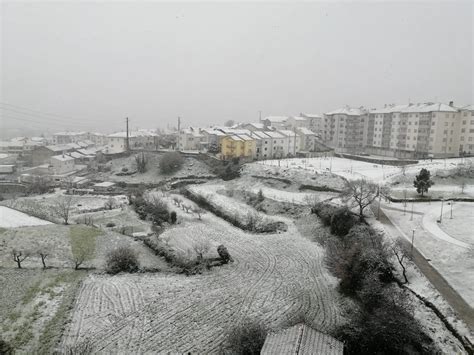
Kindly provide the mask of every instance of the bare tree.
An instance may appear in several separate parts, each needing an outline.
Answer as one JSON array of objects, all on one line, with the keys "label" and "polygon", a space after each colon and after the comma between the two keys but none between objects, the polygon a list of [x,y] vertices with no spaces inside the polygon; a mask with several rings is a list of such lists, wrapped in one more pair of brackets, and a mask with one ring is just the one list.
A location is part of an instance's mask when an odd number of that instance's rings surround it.
[{"label": "bare tree", "polygon": [[116,207],[116,202],[114,198],[113,197],[109,197],[105,203],[104,207],[109,210],[111,210]]},{"label": "bare tree", "polygon": [[198,215],[198,219],[201,220],[202,215],[206,213],[206,210],[202,208],[198,207],[194,207],[192,210],[192,212]]},{"label": "bare tree", "polygon": [[135,156],[135,160],[137,168],[137,171],[140,173],[145,173],[147,170],[148,159],[146,155],[142,152],[142,154],[140,155]]},{"label": "bare tree", "polygon": [[402,274],[404,278],[405,283],[409,282],[407,277],[406,270],[406,262],[407,260],[411,260],[412,256],[412,254],[408,251],[407,247],[401,240],[397,240],[391,247],[391,249],[397,260],[402,269]]},{"label": "bare tree", "polygon": [[47,268],[45,260],[50,255],[51,247],[52,246],[41,246],[37,251],[37,253],[40,257],[42,262],[43,268],[45,269]]},{"label": "bare tree", "polygon": [[464,192],[466,185],[466,180],[463,178],[461,178],[460,183],[461,193],[464,194]]},{"label": "bare tree", "polygon": [[202,239],[195,241],[193,244],[193,249],[195,252],[197,256],[197,258],[200,262],[203,258],[203,255],[209,251],[210,249],[210,245],[209,241],[204,239]]},{"label": "bare tree", "polygon": [[404,164],[400,166],[400,170],[403,176],[406,176],[406,164],[405,166]]},{"label": "bare tree", "polygon": [[359,209],[359,217],[360,221],[363,221],[364,217],[363,213],[364,209],[368,206],[378,197],[380,192],[379,187],[375,184],[362,179],[351,181],[346,182],[346,186],[343,192],[343,198],[347,201],[352,201],[353,207],[357,206]]},{"label": "bare tree", "polygon": [[22,269],[21,264],[22,262],[30,256],[30,253],[27,251],[23,251],[15,249],[12,250],[12,255],[13,259],[17,264],[18,268]]},{"label": "bare tree", "polygon": [[184,204],[182,204],[183,211],[184,210],[187,212],[185,213],[189,213],[189,211],[191,208],[191,206]]},{"label": "bare tree", "polygon": [[68,225],[70,213],[72,208],[72,203],[73,199],[72,196],[68,195],[68,196],[59,197],[54,206],[54,210],[57,216],[63,220],[65,225]]}]

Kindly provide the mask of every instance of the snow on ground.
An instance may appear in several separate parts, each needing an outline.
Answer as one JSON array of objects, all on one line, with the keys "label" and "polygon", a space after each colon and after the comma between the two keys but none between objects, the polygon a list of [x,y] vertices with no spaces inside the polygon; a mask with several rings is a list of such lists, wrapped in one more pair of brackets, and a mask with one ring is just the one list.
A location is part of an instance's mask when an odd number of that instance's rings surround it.
[{"label": "snow on ground", "polygon": [[0,227],[7,228],[12,228],[26,226],[31,226],[44,225],[51,224],[51,222],[40,219],[15,210],[4,206],[0,206]]},{"label": "snow on ground", "polygon": [[[316,158],[298,158],[261,161],[257,163],[268,166],[275,166],[281,169],[285,168],[290,169],[302,169],[317,173],[330,172],[343,177],[349,180],[364,178],[377,182],[386,181],[401,173],[400,167],[372,163],[336,157],[318,157]],[[420,160],[418,164],[406,165],[406,173],[416,173],[422,168],[426,168],[430,170],[445,170],[455,168],[459,163],[470,164],[474,164],[474,158],[454,158],[443,160]]]},{"label": "snow on ground", "polygon": [[[281,325],[287,318],[302,314],[320,330],[329,332],[342,322],[338,305],[337,280],[328,274],[323,262],[323,251],[320,246],[303,238],[290,220],[285,220],[289,225],[288,231],[283,233],[258,235],[244,232],[210,213],[205,214],[200,222],[190,214],[176,208],[179,224],[165,231],[160,237],[165,239],[182,238],[191,241],[205,238],[215,245],[224,244],[232,255],[234,262],[191,277],[167,274],[119,275],[113,277],[102,275],[91,275],[84,283],[78,295],[71,322],[68,326],[62,346],[76,344],[89,338],[95,351],[103,353],[145,353],[154,352],[220,354],[228,332],[247,318],[259,321],[272,328]],[[192,203],[183,199],[188,204]]]},{"label": "snow on ground", "polygon": [[[463,225],[464,238],[471,236],[469,244],[465,240],[457,239],[454,234],[446,238],[446,233],[440,229],[436,229],[436,221],[439,217],[441,209],[441,202],[433,202],[431,203],[414,203],[413,208],[414,212],[412,218],[411,213],[412,204],[408,204],[405,214],[403,204],[383,204],[383,211],[405,238],[411,242],[414,229],[414,245],[443,276],[454,289],[472,306],[474,305],[474,283],[466,281],[474,279],[474,260],[470,246],[474,244],[472,240],[472,222],[456,216],[454,209],[453,214],[453,221]],[[443,212],[443,224],[450,218],[450,209],[445,202]]]},{"label": "snow on ground", "polygon": [[[462,321],[450,305],[434,287],[422,272],[412,262],[407,260],[405,263],[406,271],[409,282],[406,286],[435,305],[447,319],[452,326],[463,336],[474,342],[474,334],[470,328]],[[428,334],[430,334],[443,354],[458,354],[465,353],[464,349],[457,339],[455,339],[435,313],[430,310],[415,298],[413,299],[417,304],[415,311],[415,316],[425,328]],[[368,221],[372,227],[384,233],[390,242],[394,241],[392,235],[386,231],[383,225],[379,221],[374,218],[369,218]],[[399,275],[402,280],[402,269],[396,260],[392,261]]]}]

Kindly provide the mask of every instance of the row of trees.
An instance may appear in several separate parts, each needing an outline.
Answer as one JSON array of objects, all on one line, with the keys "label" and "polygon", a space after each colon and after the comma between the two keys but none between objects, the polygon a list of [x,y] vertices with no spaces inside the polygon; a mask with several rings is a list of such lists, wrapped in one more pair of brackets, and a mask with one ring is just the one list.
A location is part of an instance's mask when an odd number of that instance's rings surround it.
[{"label": "row of trees", "polygon": [[[345,207],[337,207],[320,204],[315,206],[314,212],[320,216],[324,224],[331,226],[332,236],[322,241],[326,247],[326,263],[329,269],[339,280],[339,291],[354,300],[356,306],[347,311],[348,322],[337,330],[337,335],[344,340],[349,354],[374,353],[399,354],[414,352],[428,354],[433,350],[430,338],[423,331],[420,325],[413,317],[414,310],[410,298],[405,289],[398,286],[408,281],[406,274],[406,262],[410,255],[402,244],[388,244],[381,235],[367,225],[363,223]],[[396,260],[402,266],[404,281],[398,280],[392,260]],[[345,221],[343,226],[339,225],[341,221]]]}]

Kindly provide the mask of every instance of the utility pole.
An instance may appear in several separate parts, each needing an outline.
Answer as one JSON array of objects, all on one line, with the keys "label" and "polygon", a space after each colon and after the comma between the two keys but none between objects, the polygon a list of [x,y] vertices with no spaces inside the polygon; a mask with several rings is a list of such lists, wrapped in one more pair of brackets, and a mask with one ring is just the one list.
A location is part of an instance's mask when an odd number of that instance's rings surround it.
[{"label": "utility pole", "polygon": [[129,151],[130,147],[129,140],[129,119],[130,118],[126,117],[126,151]]},{"label": "utility pole", "polygon": [[259,122],[263,121],[262,120],[262,112],[260,109],[259,114]]},{"label": "utility pole", "polygon": [[179,152],[180,144],[180,133],[181,121],[179,115],[178,118],[178,130],[177,141],[177,145],[176,150],[178,150]]}]

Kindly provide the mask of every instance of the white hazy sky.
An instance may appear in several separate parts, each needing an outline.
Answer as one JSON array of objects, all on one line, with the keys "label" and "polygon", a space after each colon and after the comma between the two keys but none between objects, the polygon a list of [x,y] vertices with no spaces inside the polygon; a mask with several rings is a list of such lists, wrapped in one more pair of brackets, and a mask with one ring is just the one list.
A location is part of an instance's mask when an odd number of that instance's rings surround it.
[{"label": "white hazy sky", "polygon": [[[473,2],[338,2],[264,3],[260,2],[210,3],[115,2],[3,2],[1,9],[1,118],[3,127],[15,126],[53,130],[82,129],[113,131],[123,128],[125,116],[130,117],[132,127],[156,128],[174,124],[180,115],[184,126],[220,124],[229,119],[240,121],[257,121],[259,109],[266,115],[293,115],[301,112],[320,113],[347,105],[374,107],[393,102],[401,103],[434,100],[464,105],[473,102]],[[58,116],[23,115],[23,107]]]}]

